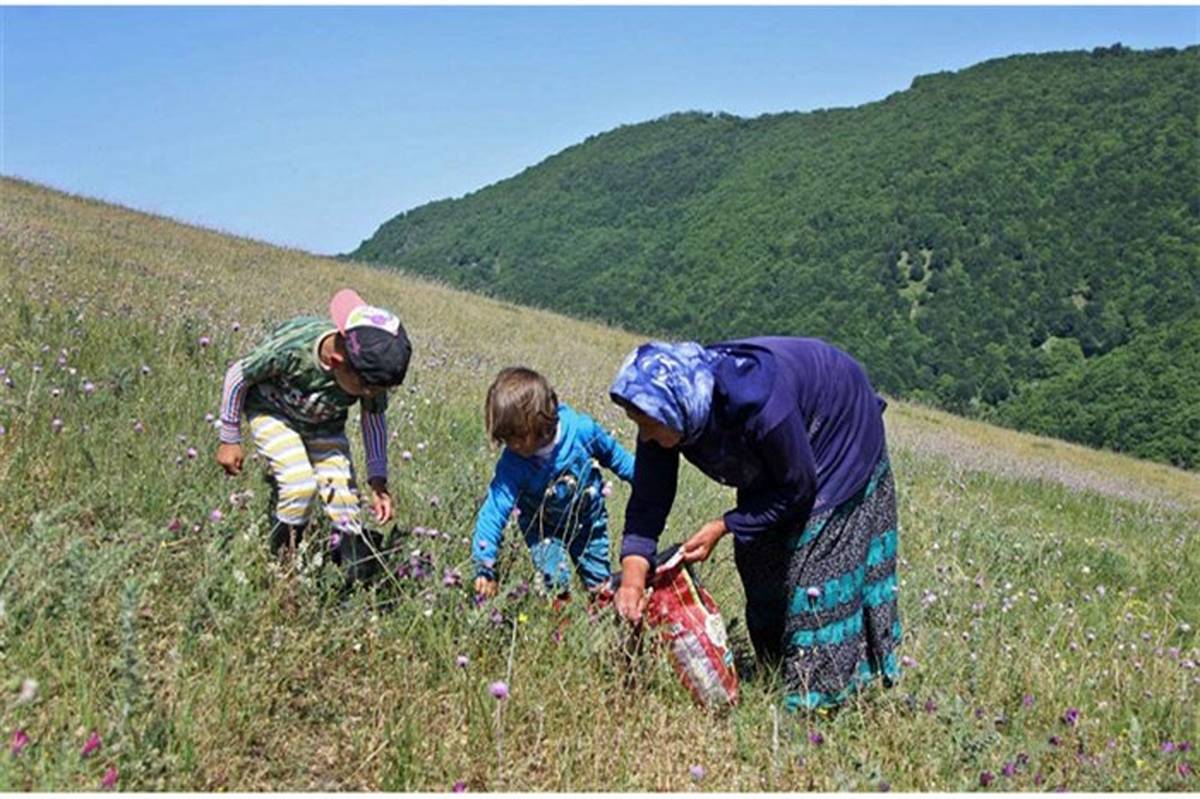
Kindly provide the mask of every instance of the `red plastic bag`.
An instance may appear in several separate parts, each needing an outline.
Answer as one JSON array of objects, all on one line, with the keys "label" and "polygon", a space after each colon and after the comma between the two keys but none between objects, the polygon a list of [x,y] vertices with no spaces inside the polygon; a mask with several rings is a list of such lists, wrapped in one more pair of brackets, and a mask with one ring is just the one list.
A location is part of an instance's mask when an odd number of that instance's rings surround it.
[{"label": "red plastic bag", "polygon": [[652,590],[646,611],[647,624],[657,631],[668,648],[673,665],[681,680],[698,704],[717,707],[735,705],[738,699],[738,681],[731,649],[728,644],[724,622],[713,599],[691,572],[690,567],[682,561],[680,550],[664,552],[666,558],[657,568],[650,584]]}]

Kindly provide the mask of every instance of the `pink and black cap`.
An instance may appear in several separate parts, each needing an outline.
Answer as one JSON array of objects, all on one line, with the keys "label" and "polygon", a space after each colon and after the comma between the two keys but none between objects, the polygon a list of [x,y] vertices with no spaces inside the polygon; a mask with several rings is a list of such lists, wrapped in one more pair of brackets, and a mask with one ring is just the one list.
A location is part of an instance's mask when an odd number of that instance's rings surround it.
[{"label": "pink and black cap", "polygon": [[336,293],[330,302],[330,314],[339,331],[343,334],[349,363],[365,382],[372,385],[391,387],[401,384],[405,377],[411,356],[412,348],[400,320],[389,311],[369,305],[354,290],[346,288]]}]

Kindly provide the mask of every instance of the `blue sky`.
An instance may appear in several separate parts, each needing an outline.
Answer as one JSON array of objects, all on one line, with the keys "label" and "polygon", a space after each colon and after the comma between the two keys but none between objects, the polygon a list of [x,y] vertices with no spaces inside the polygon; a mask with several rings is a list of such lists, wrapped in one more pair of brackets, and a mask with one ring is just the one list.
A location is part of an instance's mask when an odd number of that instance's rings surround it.
[{"label": "blue sky", "polygon": [[518,172],[597,132],[683,110],[723,111],[741,115],[859,105],[907,88],[915,75],[959,68],[1004,55],[1124,44],[1135,49],[1196,44],[1200,14],[1195,7],[840,7],[255,7],[0,8],[0,172],[242,235],[322,253],[348,252],[392,215],[432,200],[463,195]]}]

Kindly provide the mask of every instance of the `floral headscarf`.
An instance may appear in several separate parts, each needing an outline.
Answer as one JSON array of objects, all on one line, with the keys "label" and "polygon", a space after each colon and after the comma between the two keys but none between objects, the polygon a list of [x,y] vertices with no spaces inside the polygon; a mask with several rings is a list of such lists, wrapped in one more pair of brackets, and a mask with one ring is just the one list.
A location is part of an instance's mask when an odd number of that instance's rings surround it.
[{"label": "floral headscarf", "polygon": [[634,406],[650,417],[682,435],[684,444],[692,443],[704,428],[710,412],[714,385],[713,366],[721,356],[694,342],[667,343],[654,341],[641,345],[627,357],[610,388],[610,397]]}]

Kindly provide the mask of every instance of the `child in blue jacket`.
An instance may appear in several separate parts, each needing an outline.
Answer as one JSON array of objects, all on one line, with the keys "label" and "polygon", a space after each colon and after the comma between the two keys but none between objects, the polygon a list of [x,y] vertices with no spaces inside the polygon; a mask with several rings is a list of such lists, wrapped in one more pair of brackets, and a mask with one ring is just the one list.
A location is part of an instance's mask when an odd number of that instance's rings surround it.
[{"label": "child in blue jacket", "polygon": [[596,592],[609,580],[608,521],[601,465],[628,483],[633,481],[634,458],[589,416],[558,402],[555,392],[544,377],[531,369],[516,367],[502,370],[489,388],[485,404],[485,423],[490,439],[504,445],[486,499],[478,514],[471,553],[476,567],[475,591],[493,597],[497,589],[496,560],[509,517],[514,511],[534,563],[550,593],[560,596],[569,593],[570,575],[569,558],[589,592]]}]

